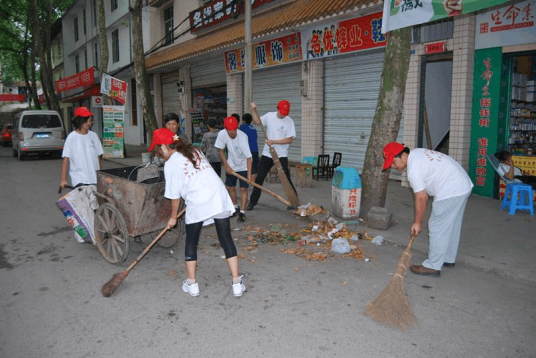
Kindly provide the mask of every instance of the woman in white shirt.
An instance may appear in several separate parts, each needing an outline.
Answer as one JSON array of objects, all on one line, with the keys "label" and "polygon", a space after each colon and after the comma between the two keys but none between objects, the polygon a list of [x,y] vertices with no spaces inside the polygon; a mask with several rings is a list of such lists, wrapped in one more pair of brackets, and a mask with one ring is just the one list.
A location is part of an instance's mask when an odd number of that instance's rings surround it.
[{"label": "woman in white shirt", "polygon": [[495,154],[495,156],[500,162],[498,169],[499,174],[500,174],[507,179],[512,180],[515,182],[519,182],[531,185],[534,190],[536,190],[536,176],[530,174],[522,171],[520,168],[514,166],[512,158],[512,154],[506,151],[502,151]]},{"label": "woman in white shirt", "polygon": [[177,223],[177,216],[180,198],[184,199],[186,206],[185,222],[186,226],[185,258],[188,278],[184,281],[182,287],[183,291],[195,297],[199,295],[199,287],[196,279],[197,247],[202,226],[215,223],[219,241],[225,253],[226,259],[233,278],[232,289],[235,297],[240,297],[246,288],[239,273],[237,251],[231,235],[230,224],[230,217],[234,211],[234,206],[225,187],[201,151],[197,149],[166,128],[162,128],[154,131],[152,144],[149,149],[150,153],[156,145],[157,153],[164,159],[165,189],[164,196],[172,201],[172,211],[167,227],[172,229]]}]

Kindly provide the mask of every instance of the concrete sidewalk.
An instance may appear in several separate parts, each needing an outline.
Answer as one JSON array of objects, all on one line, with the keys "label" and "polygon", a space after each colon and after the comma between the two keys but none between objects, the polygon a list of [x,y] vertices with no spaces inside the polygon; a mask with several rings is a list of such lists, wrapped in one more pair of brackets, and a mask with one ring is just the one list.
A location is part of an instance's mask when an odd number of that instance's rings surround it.
[{"label": "concrete sidewalk", "polygon": [[[444,270],[458,270],[463,274],[463,266],[472,267],[530,284],[536,285],[536,261],[533,257],[536,253],[536,215],[531,215],[526,211],[519,211],[514,215],[509,215],[507,210],[500,211],[500,200],[472,195],[468,201],[462,229],[462,235],[456,267]],[[386,230],[369,229],[366,225],[351,227],[352,230],[363,232],[365,230],[372,236],[382,235],[386,240],[396,245],[405,246],[409,239],[409,232],[413,219],[413,194],[410,189],[402,187],[399,182],[391,181],[388,186],[386,206],[392,213],[392,226]],[[290,214],[279,201],[264,193],[253,211],[247,212],[246,224],[251,226],[266,227],[271,223],[285,223],[306,226],[309,221]],[[315,180],[314,187],[297,187],[301,204],[311,203],[322,206],[331,212],[331,198],[332,192],[331,181]],[[122,166],[141,165],[141,153],[147,151],[147,147],[127,145],[127,159],[107,159],[112,167],[116,164]],[[417,264],[426,259],[428,247],[428,235],[426,222],[423,232],[416,238],[412,249],[413,255],[412,262]],[[284,197],[284,191],[280,184],[264,183],[267,188]],[[233,226],[240,225],[233,222]]]}]

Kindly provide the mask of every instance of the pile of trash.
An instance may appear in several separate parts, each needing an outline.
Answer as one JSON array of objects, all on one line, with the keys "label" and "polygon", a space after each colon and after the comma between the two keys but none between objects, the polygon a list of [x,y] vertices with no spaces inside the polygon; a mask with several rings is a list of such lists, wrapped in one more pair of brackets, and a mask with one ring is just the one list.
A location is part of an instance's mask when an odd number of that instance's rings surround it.
[{"label": "pile of trash", "polygon": [[319,217],[323,217],[327,218],[328,214],[330,213],[321,206],[315,205],[309,203],[308,204],[299,206],[293,213],[301,217],[313,217],[311,218]]},{"label": "pile of trash", "polygon": [[282,245],[295,245],[295,247],[281,249],[281,252],[288,254],[297,256],[307,260],[324,261],[329,257],[337,254],[341,254],[345,257],[350,257],[360,260],[368,261],[372,258],[366,257],[362,247],[356,243],[360,240],[369,240],[376,244],[381,245],[383,241],[383,237],[379,236],[375,238],[369,235],[365,229],[364,233],[351,231],[344,222],[339,222],[330,216],[327,220],[312,222],[306,228],[296,229],[289,225],[279,224],[270,225],[269,230],[265,230],[258,228],[247,227],[243,229],[256,232],[248,236],[251,245],[245,248],[246,251],[250,251],[263,244]]}]

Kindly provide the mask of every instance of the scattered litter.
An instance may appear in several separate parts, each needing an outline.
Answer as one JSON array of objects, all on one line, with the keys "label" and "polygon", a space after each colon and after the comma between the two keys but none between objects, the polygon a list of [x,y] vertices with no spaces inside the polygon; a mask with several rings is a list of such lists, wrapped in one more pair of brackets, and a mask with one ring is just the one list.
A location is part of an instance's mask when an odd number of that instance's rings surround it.
[{"label": "scattered litter", "polygon": [[364,260],[365,262],[369,262],[371,260],[369,258],[365,258]]},{"label": "scattered litter", "polygon": [[357,241],[359,240],[359,236],[356,234],[355,234],[349,239],[353,241]]},{"label": "scattered litter", "polygon": [[380,236],[376,236],[371,242],[377,245],[382,245],[384,239],[383,236],[379,235]]},{"label": "scattered litter", "polygon": [[332,241],[332,246],[331,250],[338,253],[344,254],[350,252],[351,250],[350,246],[347,240],[343,238],[338,238],[333,240]]},{"label": "scattered litter", "polygon": [[335,225],[339,222],[337,220],[332,217],[329,217],[327,220],[329,224],[334,225]]},{"label": "scattered litter", "polygon": [[170,250],[170,254],[173,254],[175,252],[172,250]]},{"label": "scattered litter", "polygon": [[299,206],[299,207],[293,212],[301,217],[317,216],[316,215],[326,214],[327,212],[322,206],[314,205],[311,204],[311,203],[307,203],[309,204]]}]

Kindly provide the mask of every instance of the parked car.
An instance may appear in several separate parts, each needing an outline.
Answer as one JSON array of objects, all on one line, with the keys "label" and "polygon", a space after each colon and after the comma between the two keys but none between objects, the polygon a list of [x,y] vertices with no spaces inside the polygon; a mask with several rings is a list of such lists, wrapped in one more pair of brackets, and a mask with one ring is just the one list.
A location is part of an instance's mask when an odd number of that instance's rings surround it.
[{"label": "parked car", "polygon": [[62,152],[66,136],[65,128],[62,119],[57,111],[43,110],[29,110],[20,112],[16,117],[13,124],[12,140],[13,144],[13,156],[22,160],[27,156],[31,154],[49,154],[61,157]]},{"label": "parked car", "polygon": [[2,130],[0,134],[0,141],[4,147],[12,144],[12,123],[4,123]]}]

